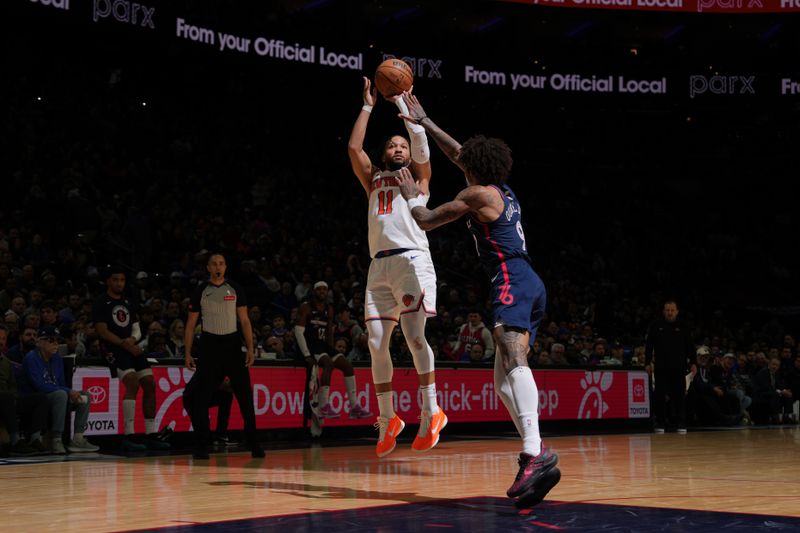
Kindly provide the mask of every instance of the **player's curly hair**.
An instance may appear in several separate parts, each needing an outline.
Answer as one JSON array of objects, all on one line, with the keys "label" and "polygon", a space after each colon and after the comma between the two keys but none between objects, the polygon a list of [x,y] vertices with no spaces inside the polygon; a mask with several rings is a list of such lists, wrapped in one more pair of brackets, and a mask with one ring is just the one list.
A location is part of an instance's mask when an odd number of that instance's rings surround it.
[{"label": "player's curly hair", "polygon": [[481,185],[503,185],[507,180],[511,170],[513,162],[511,155],[511,150],[505,142],[496,138],[488,138],[482,135],[477,135],[465,141],[460,150],[459,160],[466,170],[479,181]]}]

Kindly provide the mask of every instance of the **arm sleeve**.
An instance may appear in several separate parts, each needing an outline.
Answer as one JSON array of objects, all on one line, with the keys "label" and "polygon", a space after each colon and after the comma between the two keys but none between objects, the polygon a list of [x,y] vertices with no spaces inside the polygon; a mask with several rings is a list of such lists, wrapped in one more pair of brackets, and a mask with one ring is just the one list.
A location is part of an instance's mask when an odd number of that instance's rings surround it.
[{"label": "arm sleeve", "polygon": [[305,327],[296,325],[294,328],[295,339],[298,346],[303,356],[307,357],[311,355],[304,336]]},{"label": "arm sleeve", "polygon": [[[423,126],[404,120],[405,125],[410,137],[410,150],[413,161],[420,164],[428,162],[430,158],[430,152],[427,138],[425,130]],[[395,103],[402,114],[407,115],[409,111],[405,102],[402,98],[398,98]]]},{"label": "arm sleeve", "polygon": [[140,323],[137,321],[132,324],[131,335],[135,340],[137,342],[142,339]]}]

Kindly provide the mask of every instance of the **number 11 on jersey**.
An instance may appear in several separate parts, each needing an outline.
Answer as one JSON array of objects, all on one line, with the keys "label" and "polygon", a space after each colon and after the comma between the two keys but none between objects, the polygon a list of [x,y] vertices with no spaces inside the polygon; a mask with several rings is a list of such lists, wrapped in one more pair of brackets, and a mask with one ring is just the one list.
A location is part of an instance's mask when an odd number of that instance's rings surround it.
[{"label": "number 11 on jersey", "polygon": [[392,213],[393,200],[393,193],[392,189],[387,191],[378,191],[378,215],[384,215]]}]

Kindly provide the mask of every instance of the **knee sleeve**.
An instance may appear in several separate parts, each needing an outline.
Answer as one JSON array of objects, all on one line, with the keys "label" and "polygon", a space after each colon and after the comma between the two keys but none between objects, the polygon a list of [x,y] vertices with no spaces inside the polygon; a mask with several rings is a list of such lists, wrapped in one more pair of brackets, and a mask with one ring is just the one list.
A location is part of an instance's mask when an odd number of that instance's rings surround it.
[{"label": "knee sleeve", "polygon": [[374,384],[391,383],[393,374],[393,366],[389,350],[389,345],[394,327],[394,323],[389,321],[379,320],[372,320],[367,322],[368,338],[368,345],[370,352],[372,361],[371,366]]},{"label": "knee sleeve", "polygon": [[418,374],[426,374],[434,371],[435,368],[433,352],[425,338],[425,329],[426,315],[422,312],[418,311],[405,314],[401,316],[401,327],[405,338],[413,357],[415,367]]}]

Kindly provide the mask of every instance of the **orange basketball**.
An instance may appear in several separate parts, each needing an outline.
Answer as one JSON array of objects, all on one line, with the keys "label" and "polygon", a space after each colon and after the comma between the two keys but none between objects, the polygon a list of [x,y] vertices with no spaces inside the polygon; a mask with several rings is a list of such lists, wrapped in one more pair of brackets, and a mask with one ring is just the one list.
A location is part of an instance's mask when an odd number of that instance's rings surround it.
[{"label": "orange basketball", "polygon": [[377,88],[384,97],[389,97],[394,96],[411,89],[414,77],[411,67],[406,63],[399,59],[393,58],[382,62],[378,67],[375,73],[375,84]]}]

